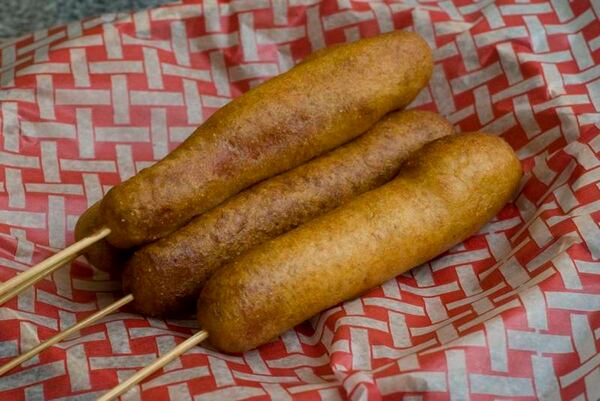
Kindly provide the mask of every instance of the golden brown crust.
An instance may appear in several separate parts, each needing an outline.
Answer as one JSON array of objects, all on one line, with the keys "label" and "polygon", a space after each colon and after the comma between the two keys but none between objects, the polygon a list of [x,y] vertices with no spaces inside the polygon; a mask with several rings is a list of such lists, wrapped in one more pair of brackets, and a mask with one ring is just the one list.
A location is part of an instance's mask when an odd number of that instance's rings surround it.
[{"label": "golden brown crust", "polygon": [[198,305],[198,317],[201,327],[209,331],[211,343],[224,352],[242,352],[259,346],[317,313],[338,303],[356,296],[389,279],[436,256],[473,234],[501,209],[516,189],[522,173],[520,164],[510,146],[498,137],[477,133],[445,137],[427,145],[405,164],[397,178],[296,229],[254,248],[215,273],[203,288]]},{"label": "golden brown crust", "polygon": [[[108,272],[118,271],[122,269],[125,262],[130,252],[116,248],[103,239],[86,248],[84,254],[88,262],[100,270]],[[75,227],[74,232],[75,240],[78,241],[92,234],[104,226],[99,215],[99,201],[85,211],[79,218]]]},{"label": "golden brown crust", "polygon": [[251,90],[216,112],[181,145],[163,160],[110,190],[101,203],[101,218],[112,231],[108,239],[115,246],[126,248],[162,237],[178,228],[195,216],[215,206],[241,190],[261,180],[292,168],[361,134],[388,112],[406,106],[427,83],[432,71],[432,56],[426,42],[416,34],[398,31],[359,41],[333,49],[325,55],[303,63]]},{"label": "golden brown crust", "polygon": [[287,172],[264,181],[236,195],[217,207],[195,218],[185,226],[165,237],[137,250],[128,262],[123,276],[124,290],[135,295],[134,307],[141,313],[152,316],[172,316],[194,307],[199,293],[206,280],[217,269],[240,254],[259,244],[275,237],[336,207],[359,194],[377,187],[390,180],[398,171],[402,162],[412,153],[428,142],[452,133],[452,125],[438,114],[422,111],[393,112],[373,126],[369,131],[353,141],[322,156]]}]

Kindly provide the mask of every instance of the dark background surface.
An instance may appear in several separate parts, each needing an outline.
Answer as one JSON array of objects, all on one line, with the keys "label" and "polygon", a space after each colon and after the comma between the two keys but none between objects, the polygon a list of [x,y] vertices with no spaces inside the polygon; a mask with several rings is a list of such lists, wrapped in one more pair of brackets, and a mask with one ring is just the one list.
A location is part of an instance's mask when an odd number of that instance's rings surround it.
[{"label": "dark background surface", "polygon": [[172,0],[0,0],[0,38],[8,38],[17,37],[37,30],[51,27],[59,24],[112,12],[122,12],[138,10],[174,1]]}]

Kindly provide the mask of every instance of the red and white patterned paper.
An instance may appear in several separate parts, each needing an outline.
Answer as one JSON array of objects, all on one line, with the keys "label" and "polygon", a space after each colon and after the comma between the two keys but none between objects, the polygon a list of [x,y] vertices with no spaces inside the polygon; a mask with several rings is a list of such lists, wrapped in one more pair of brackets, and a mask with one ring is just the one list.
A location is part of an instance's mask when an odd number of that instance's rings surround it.
[{"label": "red and white patterned paper", "polygon": [[[132,14],[108,15],[0,42],[0,280],[6,280],[72,242],[74,225],[79,215],[116,184],[166,155],[216,109],[269,77],[282,73],[314,50],[396,29],[414,30],[424,36],[434,50],[436,64],[431,82],[410,107],[439,111],[461,130],[481,130],[501,135],[515,148],[526,170],[519,196],[479,233],[438,258],[356,299],[331,309],[283,335],[279,341],[243,355],[227,356],[203,346],[192,350],[121,398],[125,400],[465,400],[597,400],[600,396],[600,64],[600,2],[593,0],[491,1],[209,0],[174,4]],[[0,400],[92,400],[182,341],[197,322],[150,319],[124,311],[110,316],[0,378]],[[120,279],[97,272],[80,259],[0,308],[0,356],[2,363],[120,297]]]}]

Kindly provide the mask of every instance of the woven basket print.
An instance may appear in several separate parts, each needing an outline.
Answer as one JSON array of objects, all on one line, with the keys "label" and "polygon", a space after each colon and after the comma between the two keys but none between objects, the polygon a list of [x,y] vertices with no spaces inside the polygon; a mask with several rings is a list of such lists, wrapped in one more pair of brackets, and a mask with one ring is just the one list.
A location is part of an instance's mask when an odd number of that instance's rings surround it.
[{"label": "woven basket print", "polygon": [[[559,400],[596,401],[600,396],[600,135],[600,1],[472,1],[210,0],[173,4],[133,14],[108,15],[42,31],[18,39],[0,41],[0,280],[4,281],[72,242],[76,218],[113,186],[165,156],[213,112],[254,85],[287,70],[316,49],[397,29],[417,31],[433,48],[436,63],[432,80],[410,107],[438,111],[462,131],[481,130],[503,136],[518,153],[526,172],[517,198],[480,232],[441,256],[356,299],[326,311],[285,334],[278,341],[242,355],[226,356],[205,346],[195,348],[129,392],[122,400],[454,400]],[[196,321],[163,321],[130,313],[124,308],[0,378],[0,400],[92,400],[185,339],[197,326]],[[120,279],[94,270],[81,258],[0,308],[0,358],[4,362],[120,297]]]}]

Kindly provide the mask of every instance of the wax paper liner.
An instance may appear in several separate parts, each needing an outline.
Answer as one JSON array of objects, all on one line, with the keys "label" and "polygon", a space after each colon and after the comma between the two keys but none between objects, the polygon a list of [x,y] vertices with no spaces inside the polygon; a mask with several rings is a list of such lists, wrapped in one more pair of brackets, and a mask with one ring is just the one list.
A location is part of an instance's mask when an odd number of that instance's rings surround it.
[{"label": "wax paper liner", "polygon": [[[126,400],[505,400],[597,400],[600,396],[600,244],[599,133],[600,113],[600,2],[555,0],[549,2],[469,1],[234,0],[227,2],[207,0],[165,6],[132,14],[107,15],[0,42],[0,280],[5,280],[72,242],[76,218],[114,185],[166,155],[214,111],[253,86],[288,69],[311,52],[331,44],[350,41],[399,28],[419,32],[433,48],[436,62],[432,80],[410,107],[439,111],[462,131],[481,130],[503,136],[518,153],[526,172],[518,197],[479,233],[436,259],[356,299],[333,308],[283,335],[279,341],[242,355],[226,356],[204,346],[195,348],[122,398]],[[124,309],[0,378],[0,400],[91,400],[172,348],[196,328],[196,321],[164,321],[133,314]],[[119,279],[94,270],[81,258],[0,308],[0,356],[3,362],[119,297]]]}]

